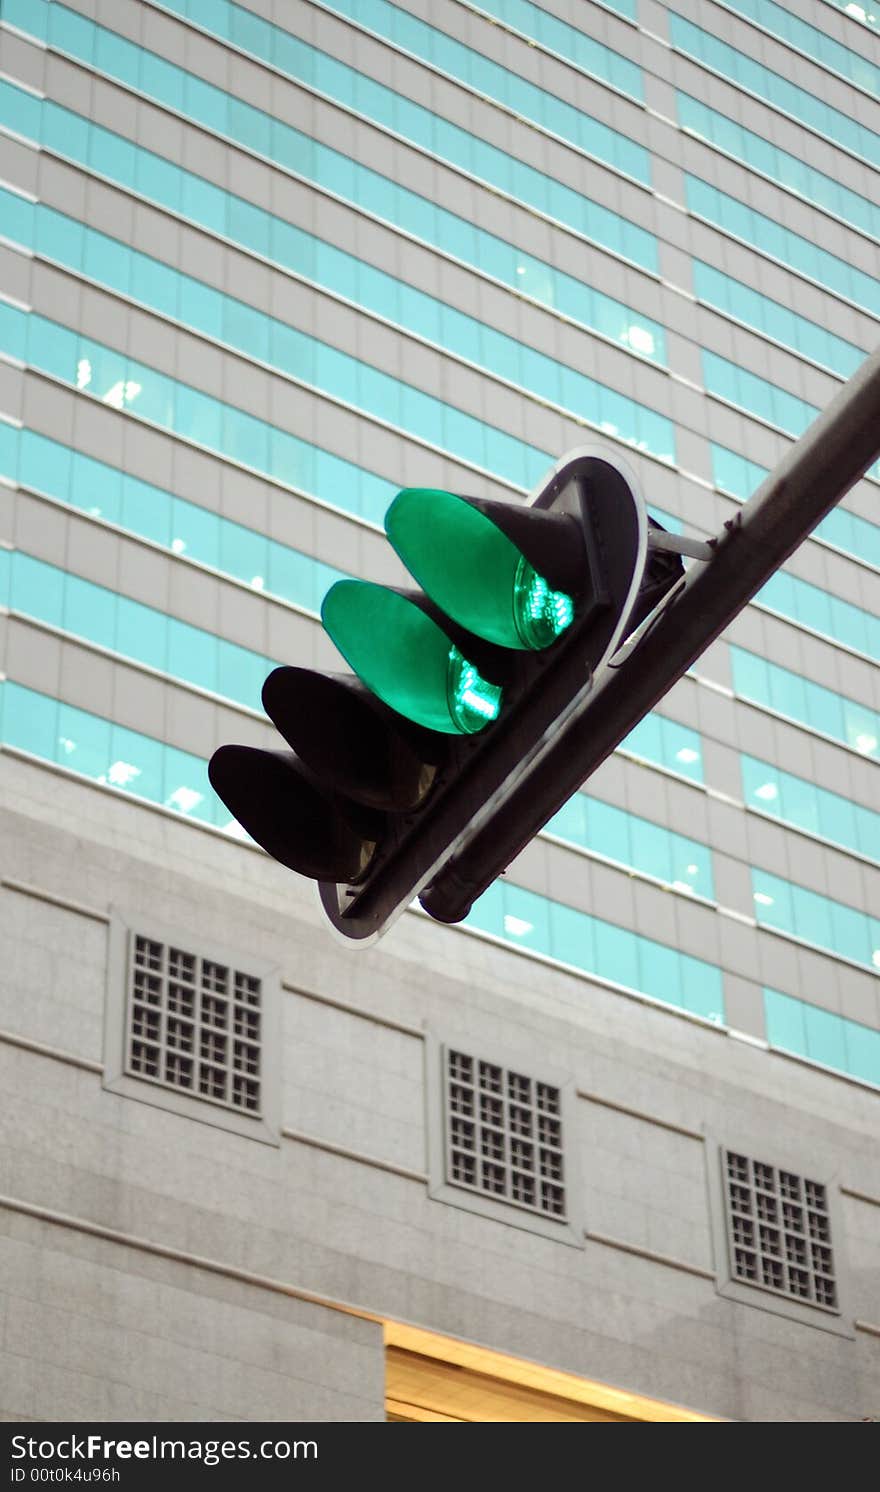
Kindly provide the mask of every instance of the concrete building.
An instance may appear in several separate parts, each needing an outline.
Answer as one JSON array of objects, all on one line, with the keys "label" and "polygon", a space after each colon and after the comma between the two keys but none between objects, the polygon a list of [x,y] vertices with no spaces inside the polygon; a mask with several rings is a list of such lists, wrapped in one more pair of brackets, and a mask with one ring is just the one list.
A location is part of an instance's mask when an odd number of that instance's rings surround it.
[{"label": "concrete building", "polygon": [[394,0],[0,0],[0,664],[2,671],[0,1410],[5,1418],[71,1420],[687,1419],[856,1421],[880,1414],[880,882],[877,472],[860,484],[457,929],[409,912],[374,949],[351,950],[330,935],[312,887],[242,841],[206,782],[205,761],[222,741],[273,744],[259,689],[274,662],[338,667],[316,610],[337,573],[397,579],[380,518],[398,487],[415,484],[520,501],[563,452],[594,439],[628,459],[661,522],[714,534],[877,342],[880,319],[880,29],[868,9],[825,0]]}]

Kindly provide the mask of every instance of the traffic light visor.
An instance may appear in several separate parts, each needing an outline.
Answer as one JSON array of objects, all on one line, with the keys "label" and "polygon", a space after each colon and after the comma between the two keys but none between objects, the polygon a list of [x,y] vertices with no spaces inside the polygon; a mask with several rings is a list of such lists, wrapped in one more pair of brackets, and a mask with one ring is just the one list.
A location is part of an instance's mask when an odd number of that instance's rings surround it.
[{"label": "traffic light visor", "polygon": [[468,499],[435,489],[403,489],[386,513],[385,528],[392,546],[431,599],[454,620],[481,638],[506,648],[539,650],[549,646],[569,627],[574,618],[574,603],[570,595],[553,588],[491,517]]},{"label": "traffic light visor", "polygon": [[276,860],[302,875],[319,880],[356,881],[369,866],[381,825],[381,817],[352,805],[345,809],[324,792],[293,754],[235,745],[223,745],[211,757],[207,773],[215,791],[246,832]]},{"label": "traffic light visor", "polygon": [[321,616],[326,630],[353,670],[378,698],[407,718],[438,732],[466,735],[476,733],[497,717],[501,704],[502,688],[484,679],[476,667],[427,613],[402,593],[368,582],[345,580],[332,585],[324,600]]}]

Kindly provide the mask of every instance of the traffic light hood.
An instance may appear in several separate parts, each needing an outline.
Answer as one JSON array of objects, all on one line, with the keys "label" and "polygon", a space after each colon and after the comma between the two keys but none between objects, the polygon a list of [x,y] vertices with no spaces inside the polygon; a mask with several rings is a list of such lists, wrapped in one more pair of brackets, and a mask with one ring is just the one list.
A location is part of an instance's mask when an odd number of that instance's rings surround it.
[{"label": "traffic light hood", "polygon": [[587,572],[580,526],[571,516],[487,500],[466,498],[434,488],[402,489],[386,513],[385,529],[393,548],[436,606],[473,634],[496,645],[517,650],[540,650],[552,644],[574,621],[577,596],[583,592]]},{"label": "traffic light hood", "polygon": [[292,752],[275,752],[232,744],[219,747],[209,762],[208,775],[214,789],[240,825],[268,854],[289,868],[313,879],[356,882],[367,870],[384,826],[383,816],[324,790]]},{"label": "traffic light hood", "polygon": [[446,739],[412,725],[381,704],[358,680],[346,675],[321,674],[301,667],[285,666],[275,668],[262,685],[262,704],[277,729],[307,767],[343,794],[363,804],[383,810],[406,811],[417,807],[424,799],[445,756]]},{"label": "traffic light hood", "polygon": [[436,732],[453,735],[474,735],[498,717],[503,693],[495,659],[487,659],[494,678],[485,677],[485,662],[472,656],[475,649],[481,654],[489,652],[456,628],[442,627],[417,597],[366,581],[344,580],[332,586],[325,597],[321,614],[325,629],[359,678],[385,703],[408,719]]}]

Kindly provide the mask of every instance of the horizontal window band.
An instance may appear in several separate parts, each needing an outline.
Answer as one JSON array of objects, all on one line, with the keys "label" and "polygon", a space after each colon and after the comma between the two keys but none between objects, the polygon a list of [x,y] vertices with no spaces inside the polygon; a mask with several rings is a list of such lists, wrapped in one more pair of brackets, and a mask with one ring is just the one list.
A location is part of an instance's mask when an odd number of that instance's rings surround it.
[{"label": "horizontal window band", "polygon": [[[36,240],[35,258],[60,266],[66,272],[148,312],[175,328],[182,327],[220,348],[277,375],[302,381],[295,368],[295,350],[301,343],[314,345],[318,358],[335,353],[337,360],[363,366],[377,381],[389,377],[382,370],[294,328],[108,236],[96,232],[80,222],[41,204],[32,210],[33,222],[19,227],[17,240],[8,239],[18,249],[31,253],[28,238]],[[359,302],[326,291],[320,281],[296,276],[320,294],[328,293],[347,306],[488,377],[520,395],[583,425],[590,425],[668,465],[674,450],[674,434],[668,417],[546,355],[532,351],[527,345],[416,291],[411,294],[433,304],[440,319],[448,312],[456,325],[472,324],[478,337],[496,343],[501,361],[535,364],[527,383],[497,370],[492,360],[479,361],[442,340],[433,340]],[[435,396],[396,380],[403,396],[427,404],[437,402]],[[137,277],[148,282],[151,276],[160,279],[151,296],[119,281]],[[108,266],[103,277],[75,262],[76,258],[97,260],[102,254]],[[568,390],[566,396],[536,393],[533,384],[552,385]],[[19,204],[17,197],[0,189],[0,204],[14,213]],[[172,289],[184,312],[161,303]],[[631,324],[627,335],[653,337],[647,329]],[[653,427],[658,450],[652,451],[644,433]],[[54,249],[45,243],[49,229],[56,228]],[[305,383],[326,397],[334,397],[331,390]],[[587,419],[581,411],[596,405],[594,418]],[[466,423],[471,417],[457,409],[458,418]],[[263,343],[259,351],[247,344],[249,340]],[[404,282],[394,282],[402,292],[410,292]],[[610,417],[613,413],[624,426],[623,432]],[[194,304],[202,306],[201,318],[191,309]],[[610,346],[621,344],[598,333]],[[121,278],[119,268],[123,263],[129,273]],[[497,428],[485,423],[486,432]]]},{"label": "horizontal window band", "polygon": [[[268,120],[270,116],[169,62],[127,42],[122,37],[79,16],[56,3],[51,14],[61,20],[62,14],[74,16],[81,30],[72,48],[50,42],[50,50],[56,50],[89,71],[111,78],[113,82],[138,96],[147,98],[173,114],[225,140],[230,138],[217,118],[232,106],[255,127],[262,118]],[[324,99],[353,118],[366,120],[371,126],[449,168],[464,177],[521,205],[529,206],[532,212],[579,238],[589,238],[581,229],[529,202],[529,193],[524,184],[534,176],[536,186],[540,183],[546,195],[560,194],[565,198],[570,197],[600,213],[616,217],[610,210],[583,197],[576,190],[500,151],[406,99],[400,99],[401,106],[423,113],[439,127],[445,129],[453,140],[459,136],[468,140],[470,150],[479,149],[493,158],[497,155],[513,173],[522,177],[514,191],[502,191],[491,174],[475,174],[452,155],[444,156],[428,148],[423,142],[435,130],[413,127],[410,135],[402,134],[391,125],[338,97],[322,90],[308,81],[283,73],[286,80],[316,97]],[[93,43],[95,37],[106,38],[117,54],[114,72],[107,68],[98,69],[84,53],[87,45],[84,34],[85,28],[90,31],[89,41]],[[373,92],[374,98],[386,93],[393,99],[398,97],[380,85],[331,58],[325,58],[326,64],[341,75],[348,74]],[[169,96],[166,79],[172,76],[201,102],[201,116],[194,112],[191,96],[188,111],[181,100]],[[142,86],[142,58],[151,58],[151,65],[157,61],[162,72],[162,82],[158,83],[154,66],[153,92],[145,92]],[[601,160],[599,164],[641,191],[650,192],[650,187],[631,174],[623,172],[610,161]],[[28,0],[21,20],[40,27],[45,13],[38,9],[45,0]],[[274,148],[269,152],[252,148],[252,152],[275,166],[283,154]],[[636,224],[621,220],[629,224],[631,235],[638,236],[647,246],[652,236]],[[303,48],[315,58],[324,56],[291,37],[291,44]],[[125,74],[137,60],[138,79],[134,80]],[[609,127],[604,127],[611,136],[617,134]],[[124,65],[119,59],[124,55]]]}]

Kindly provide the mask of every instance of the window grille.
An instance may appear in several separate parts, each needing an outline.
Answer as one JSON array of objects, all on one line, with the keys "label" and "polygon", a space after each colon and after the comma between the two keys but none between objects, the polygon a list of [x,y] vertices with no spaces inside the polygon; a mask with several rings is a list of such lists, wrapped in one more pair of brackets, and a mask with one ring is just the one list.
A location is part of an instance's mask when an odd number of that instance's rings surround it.
[{"label": "window grille", "polygon": [[807,1303],[837,1311],[838,1295],[831,1239],[827,1187],[783,1169],[727,1149],[723,1152],[727,1226],[732,1278]]},{"label": "window grille", "polygon": [[262,991],[260,979],[227,965],[140,934],[132,934],[130,944],[128,1017],[126,1039],[126,1073],[257,1117],[261,1109],[261,1053]]},{"label": "window grille", "polygon": [[552,1218],[565,1219],[566,1205],[560,1089],[502,1066],[449,1049],[447,1053],[446,1088],[447,1140],[447,1181],[497,1199],[504,1200]]}]

